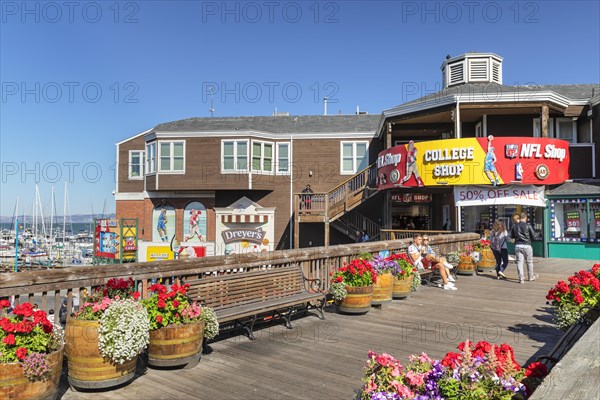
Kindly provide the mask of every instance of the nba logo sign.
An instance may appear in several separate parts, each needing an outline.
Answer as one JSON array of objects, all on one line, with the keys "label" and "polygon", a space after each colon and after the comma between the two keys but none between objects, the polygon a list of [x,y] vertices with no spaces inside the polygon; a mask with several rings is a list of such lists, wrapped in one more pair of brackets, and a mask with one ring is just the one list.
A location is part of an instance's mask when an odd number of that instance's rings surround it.
[{"label": "nba logo sign", "polygon": [[517,157],[518,153],[518,144],[507,144],[505,147],[505,154],[507,158],[511,159]]}]

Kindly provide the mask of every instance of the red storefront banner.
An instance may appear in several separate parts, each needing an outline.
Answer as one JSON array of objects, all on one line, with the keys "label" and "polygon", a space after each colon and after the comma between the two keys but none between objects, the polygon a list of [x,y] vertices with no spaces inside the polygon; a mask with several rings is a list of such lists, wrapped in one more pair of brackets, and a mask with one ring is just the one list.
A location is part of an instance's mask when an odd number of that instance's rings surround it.
[{"label": "red storefront banner", "polygon": [[569,142],[556,139],[524,137],[491,137],[485,138],[471,138],[428,141],[396,146],[379,153],[377,161],[378,171],[378,186],[380,190],[401,187],[454,185],[485,185],[524,184],[545,185],[562,183],[569,178]]}]

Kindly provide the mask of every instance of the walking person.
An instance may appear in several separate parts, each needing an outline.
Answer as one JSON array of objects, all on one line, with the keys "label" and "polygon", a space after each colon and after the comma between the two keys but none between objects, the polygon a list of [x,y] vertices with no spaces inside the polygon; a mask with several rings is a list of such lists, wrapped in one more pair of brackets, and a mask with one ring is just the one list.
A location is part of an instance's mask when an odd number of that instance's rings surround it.
[{"label": "walking person", "polygon": [[519,277],[519,283],[524,284],[524,278],[523,263],[527,262],[528,281],[535,281],[539,276],[534,274],[533,263],[533,252],[531,244],[532,241],[535,236],[535,233],[531,225],[527,224],[527,217],[526,213],[521,213],[520,218],[520,222],[514,225],[511,231],[511,236],[515,241],[515,252],[517,264],[517,268]]},{"label": "walking person", "polygon": [[507,243],[508,239],[508,234],[504,222],[501,220],[496,220],[493,224],[491,235],[491,247],[496,260],[496,271],[498,279],[504,278],[506,279],[504,272],[508,265],[508,247]]}]

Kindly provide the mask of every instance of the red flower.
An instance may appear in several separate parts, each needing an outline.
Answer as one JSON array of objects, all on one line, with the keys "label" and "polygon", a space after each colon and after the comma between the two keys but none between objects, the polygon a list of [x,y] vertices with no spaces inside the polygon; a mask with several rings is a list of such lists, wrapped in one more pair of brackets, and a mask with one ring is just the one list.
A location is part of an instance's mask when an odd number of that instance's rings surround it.
[{"label": "red flower", "polygon": [[4,317],[1,319],[0,320],[0,328],[9,333],[17,331],[16,330],[16,325],[11,322],[8,318]]},{"label": "red flower", "polygon": [[546,366],[540,362],[535,362],[527,366],[525,374],[526,377],[530,377],[543,378],[548,374],[548,370]]},{"label": "red flower", "polygon": [[21,347],[16,350],[16,355],[19,360],[24,360],[27,354],[27,349],[22,347]]},{"label": "red flower", "polygon": [[338,281],[338,283],[343,281],[343,277],[340,275],[338,275],[335,280],[337,283]]},{"label": "red flower", "polygon": [[154,284],[150,286],[148,290],[152,292],[164,293],[166,292],[166,288],[164,285],[160,284]]},{"label": "red flower", "polygon": [[14,345],[15,343],[15,337],[12,333],[8,335],[2,340],[3,342],[4,343],[8,345]]},{"label": "red flower", "polygon": [[42,321],[42,327],[45,333],[51,333],[53,330],[53,324],[47,319],[46,319]]},{"label": "red flower", "polygon": [[140,295],[141,296],[140,292],[136,291],[133,293],[133,297],[135,300],[139,299]]},{"label": "red flower", "polygon": [[471,342],[467,340],[468,341],[462,342],[456,347],[461,351],[464,351],[466,347],[467,348],[470,348]]},{"label": "red flower", "polygon": [[33,316],[33,321],[36,325],[37,324],[47,319],[46,314],[44,311],[40,310],[36,311],[34,311]]},{"label": "red flower", "polygon": [[11,305],[9,301],[5,299],[1,299],[3,300],[0,300],[0,308],[10,308]]},{"label": "red flower", "polygon": [[13,314],[17,315],[21,315],[24,317],[29,317],[33,315],[33,306],[29,303],[24,303],[14,307]]},{"label": "red flower", "polygon": [[160,324],[162,324],[163,319],[161,315],[157,315],[156,317],[156,321]]},{"label": "red flower", "polygon": [[451,368],[455,368],[457,364],[460,361],[461,357],[460,353],[448,352],[441,362],[443,366]]},{"label": "red flower", "polygon": [[485,341],[481,341],[476,344],[475,349],[477,350],[481,349],[482,350],[486,353],[488,353],[490,352],[492,348],[491,344]]},{"label": "red flower", "polygon": [[172,303],[174,308],[177,308],[179,306],[179,302],[177,300],[173,300],[173,301]]},{"label": "red flower", "polygon": [[157,303],[157,307],[162,309],[166,307],[166,304],[164,300],[163,299],[159,299]]}]

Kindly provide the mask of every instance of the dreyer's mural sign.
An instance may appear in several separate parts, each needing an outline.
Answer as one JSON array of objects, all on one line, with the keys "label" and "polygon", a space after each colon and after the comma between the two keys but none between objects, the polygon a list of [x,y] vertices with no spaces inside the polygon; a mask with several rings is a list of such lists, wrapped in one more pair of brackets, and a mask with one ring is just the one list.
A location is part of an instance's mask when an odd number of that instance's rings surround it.
[{"label": "dreyer's mural sign", "polygon": [[452,185],[469,185],[473,184],[494,186],[513,183],[545,185],[562,183],[569,178],[569,142],[556,139],[521,137],[497,137],[489,136],[485,138],[471,138],[428,141],[396,146],[379,153],[377,161],[378,175],[378,186],[380,190],[401,187]]},{"label": "dreyer's mural sign", "polygon": [[256,229],[244,228],[237,229],[231,229],[223,231],[221,234],[225,244],[229,244],[239,242],[248,242],[252,243],[261,244],[266,235],[266,231],[265,231],[260,228]]}]

